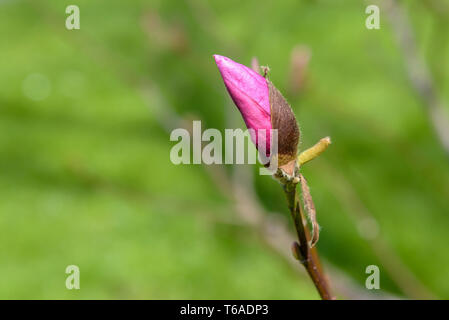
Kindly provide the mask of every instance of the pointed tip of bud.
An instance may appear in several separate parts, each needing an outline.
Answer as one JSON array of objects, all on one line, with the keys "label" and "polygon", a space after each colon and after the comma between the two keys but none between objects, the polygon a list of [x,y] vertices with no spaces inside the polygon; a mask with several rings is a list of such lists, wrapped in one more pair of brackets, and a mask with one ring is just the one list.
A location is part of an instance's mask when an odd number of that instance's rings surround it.
[{"label": "pointed tip of bud", "polygon": [[226,57],[216,54],[213,54],[213,57],[215,61],[217,64],[221,61],[226,59]]},{"label": "pointed tip of bud", "polygon": [[219,54],[214,54],[213,57],[218,68],[221,74],[223,75],[223,74],[222,70],[226,70],[224,69],[229,68],[228,64],[229,64],[230,59],[224,56],[218,55]]},{"label": "pointed tip of bud", "polygon": [[[224,56],[214,54],[213,56],[227,88],[232,96],[239,91],[243,93],[253,100],[260,107],[267,113],[270,114],[271,110],[270,108],[268,86],[266,79],[255,71]],[[239,109],[243,106],[237,105]]]}]

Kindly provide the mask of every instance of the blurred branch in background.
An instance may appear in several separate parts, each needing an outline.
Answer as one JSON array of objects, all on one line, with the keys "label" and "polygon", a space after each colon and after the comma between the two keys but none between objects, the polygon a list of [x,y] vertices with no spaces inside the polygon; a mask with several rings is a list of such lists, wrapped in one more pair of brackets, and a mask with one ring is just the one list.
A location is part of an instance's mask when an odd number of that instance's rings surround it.
[{"label": "blurred branch in background", "polygon": [[187,35],[182,26],[179,22],[170,24],[163,21],[158,13],[153,11],[148,11],[143,17],[141,23],[151,43],[153,41],[159,45],[164,49],[180,54],[186,54],[190,49],[190,44]]},{"label": "blurred branch in background", "polygon": [[260,65],[258,60],[257,57],[253,57],[251,61],[251,69],[256,72],[259,73],[260,73]]},{"label": "blurred branch in background", "polygon": [[433,21],[432,26],[432,33],[430,37],[430,41],[427,54],[429,55],[428,61],[435,80],[441,89],[446,82],[446,76],[447,56],[449,47],[448,44],[449,39],[448,35],[449,31],[449,4],[447,1],[435,0],[423,0],[422,5],[430,12]]},{"label": "blurred branch in background", "polygon": [[307,70],[310,60],[312,54],[311,50],[308,46],[302,45],[298,45],[292,49],[290,60],[290,65],[289,72],[290,72],[288,84],[289,86],[288,90],[290,95],[295,96],[299,94],[303,91],[305,85],[307,74]]},{"label": "blurred branch in background", "polygon": [[385,6],[386,12],[389,18],[394,34],[395,38],[404,58],[405,67],[412,85],[416,91],[427,111],[431,122],[442,146],[449,157],[449,117],[447,113],[447,106],[438,91],[434,80],[426,61],[420,56],[414,32],[409,18],[406,11],[400,3],[396,0],[387,0],[382,2]]}]

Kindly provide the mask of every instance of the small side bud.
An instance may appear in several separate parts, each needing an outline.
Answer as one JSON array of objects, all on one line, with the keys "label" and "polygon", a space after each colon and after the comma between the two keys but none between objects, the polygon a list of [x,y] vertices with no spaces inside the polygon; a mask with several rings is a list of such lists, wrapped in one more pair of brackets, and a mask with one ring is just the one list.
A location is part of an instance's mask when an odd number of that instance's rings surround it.
[{"label": "small side bud", "polygon": [[294,241],[291,246],[291,248],[292,254],[295,259],[300,261],[303,260],[302,257],[299,244],[298,242]]},{"label": "small side bud", "polygon": [[266,78],[267,78],[269,71],[270,73],[270,68],[267,66],[262,66],[261,69],[262,69],[263,77]]}]

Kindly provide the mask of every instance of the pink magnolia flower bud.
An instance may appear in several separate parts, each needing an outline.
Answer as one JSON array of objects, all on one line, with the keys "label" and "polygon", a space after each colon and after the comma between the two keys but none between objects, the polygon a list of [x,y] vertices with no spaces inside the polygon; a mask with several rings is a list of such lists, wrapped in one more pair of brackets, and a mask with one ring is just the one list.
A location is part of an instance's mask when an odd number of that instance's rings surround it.
[{"label": "pink magnolia flower bud", "polygon": [[[251,137],[257,148],[262,144],[265,143],[267,155],[269,155],[271,131],[272,127],[271,120],[271,112],[269,100],[269,94],[268,85],[266,79],[251,69],[243,65],[237,63],[226,57],[218,55],[214,55],[216,63],[224,81],[224,83],[232,99],[240,111],[248,129],[253,129]],[[265,137],[258,134],[260,129],[265,129]],[[257,139],[262,137],[263,141]]]},{"label": "pink magnolia flower bud", "polygon": [[[266,155],[270,156],[270,149],[271,129],[278,129],[278,165],[282,166],[296,159],[297,149],[300,134],[294,114],[285,99],[272,83],[258,73],[247,67],[233,61],[226,57],[218,55],[214,55],[215,60],[229,94],[241,113],[247,127],[254,130],[255,134],[251,135],[252,140],[260,151],[260,145],[266,146]],[[262,128],[266,131],[265,135],[257,134]]]}]

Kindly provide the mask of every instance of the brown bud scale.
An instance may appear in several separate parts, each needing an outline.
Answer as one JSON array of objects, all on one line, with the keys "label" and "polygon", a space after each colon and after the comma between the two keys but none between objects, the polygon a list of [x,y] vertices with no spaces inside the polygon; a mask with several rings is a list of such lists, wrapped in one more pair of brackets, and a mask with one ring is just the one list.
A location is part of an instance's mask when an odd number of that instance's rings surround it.
[{"label": "brown bud scale", "polygon": [[300,133],[295,116],[289,104],[276,87],[268,80],[269,96],[271,111],[271,118],[272,128],[278,130],[278,165],[281,167],[295,160],[297,156],[297,151],[300,137]]}]

